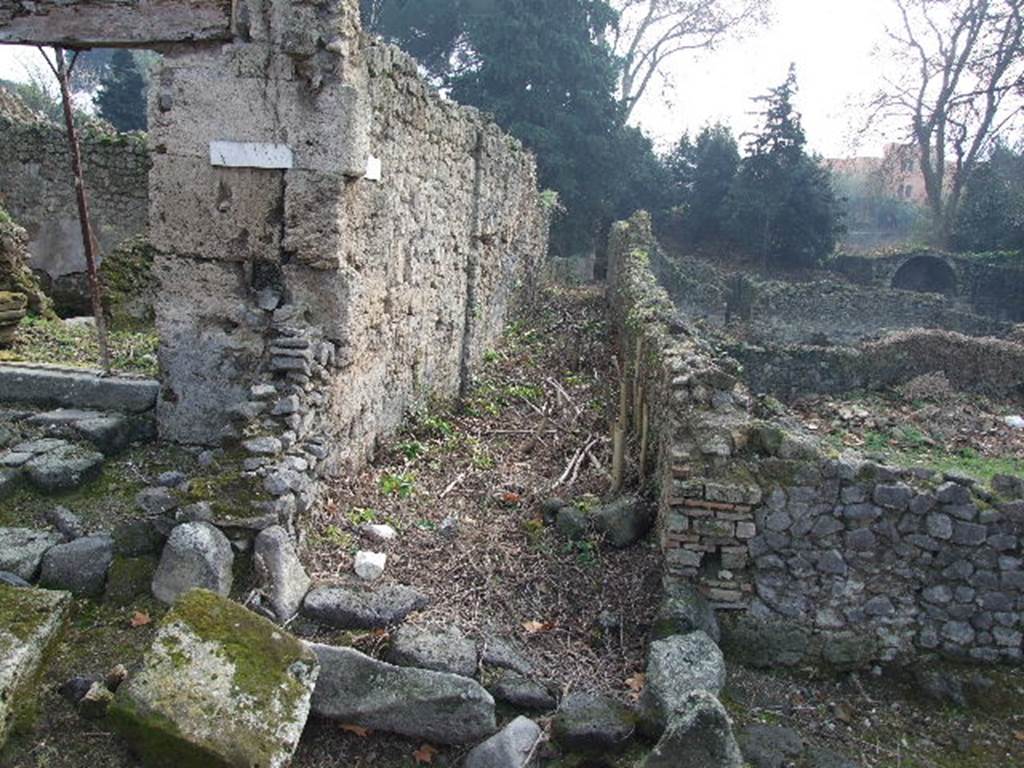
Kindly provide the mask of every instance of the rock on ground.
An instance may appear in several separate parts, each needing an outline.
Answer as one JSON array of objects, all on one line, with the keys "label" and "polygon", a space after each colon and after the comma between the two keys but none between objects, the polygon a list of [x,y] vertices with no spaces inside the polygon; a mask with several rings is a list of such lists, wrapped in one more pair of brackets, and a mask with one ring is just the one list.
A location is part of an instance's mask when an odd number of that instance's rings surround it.
[{"label": "rock on ground", "polygon": [[724,686],[726,678],[725,661],[719,648],[704,632],[699,631],[686,635],[679,635],[651,643],[648,655],[646,685],[641,696],[640,705],[645,727],[655,735],[660,735],[671,716],[694,691],[704,690],[716,696]]},{"label": "rock on ground", "polygon": [[649,531],[654,519],[653,509],[641,498],[634,496],[627,496],[595,509],[592,514],[592,521],[596,530],[604,535],[609,544],[617,548],[626,548],[638,541]]},{"label": "rock on ground", "polygon": [[371,658],[349,648],[312,645],[321,663],[321,672],[312,701],[312,711],[318,716],[413,738],[448,744],[467,744],[491,735],[496,731],[494,700],[477,682],[463,677],[446,673],[394,666]]},{"label": "rock on ground", "polygon": [[285,529],[278,525],[263,530],[256,538],[254,548],[254,565],[259,586],[259,598],[261,607],[281,623],[287,623],[296,615],[311,585],[311,581],[300,561],[291,538]]},{"label": "rock on ground", "polygon": [[23,466],[30,481],[43,492],[53,493],[75,489],[94,479],[100,474],[104,458],[102,454],[72,446],[63,446],[37,456]]},{"label": "rock on ground", "polygon": [[165,603],[172,603],[181,595],[194,588],[208,589],[222,596],[227,596],[230,591],[232,580],[233,554],[230,542],[217,528],[207,523],[198,522],[182,524],[173,529],[164,548],[152,585],[152,590],[155,597]]},{"label": "rock on ground", "polygon": [[99,535],[79,538],[53,547],[46,552],[43,558],[40,579],[41,586],[52,589],[67,590],[78,596],[87,596],[96,597],[103,594],[108,570],[113,559],[113,541],[111,537]]},{"label": "rock on ground", "polygon": [[743,758],[732,731],[731,723],[723,706],[714,695],[704,690],[699,690],[691,693],[682,700],[669,722],[664,734],[652,752],[640,763],[639,768],[743,768]]},{"label": "rock on ground", "polygon": [[524,656],[523,652],[510,642],[498,637],[489,637],[484,640],[480,652],[480,659],[482,664],[492,667],[511,670],[525,676],[532,674],[533,670],[532,663]]},{"label": "rock on ground", "polygon": [[551,688],[540,682],[510,671],[506,671],[488,684],[487,688],[496,700],[506,703],[518,708],[548,711],[555,709],[559,703],[556,695]]},{"label": "rock on ground", "polygon": [[477,669],[477,655],[475,643],[469,640],[456,628],[434,631],[416,627],[402,626],[393,634],[391,647],[386,660],[398,666],[415,667],[461,675],[465,677],[474,677]]},{"label": "rock on ground", "polygon": [[666,586],[666,593],[658,612],[652,632],[654,639],[663,639],[676,634],[688,634],[699,630],[704,632],[716,643],[720,642],[720,630],[715,612],[711,605],[699,592],[695,586],[689,583],[677,583],[673,580],[672,584]]},{"label": "rock on ground", "polygon": [[744,729],[737,737],[744,759],[754,768],[784,768],[803,753],[804,747],[803,740],[797,732],[787,727],[764,725],[751,725]]},{"label": "rock on ground", "polygon": [[429,601],[426,597],[411,587],[400,585],[386,585],[374,588],[320,587],[310,591],[305,598],[301,612],[306,617],[339,629],[370,629],[381,628],[401,622],[412,612],[426,607]]},{"label": "rock on ground", "polygon": [[38,673],[49,646],[59,633],[67,617],[71,603],[71,597],[68,593],[15,587],[0,584],[0,750],[13,730],[28,727],[35,708],[38,692]]},{"label": "rock on ground", "polygon": [[636,718],[633,712],[614,699],[581,693],[568,695],[563,701],[552,723],[553,738],[567,750],[575,752],[602,753],[617,751],[625,748],[634,734],[636,727]]},{"label": "rock on ground", "polygon": [[162,620],[140,671],[121,684],[108,713],[108,721],[144,760],[157,764],[281,768],[289,764],[308,716],[311,697],[319,669],[315,655],[304,644],[269,621],[227,599],[206,590],[192,590],[181,597]]},{"label": "rock on ground", "polygon": [[467,755],[463,764],[464,768],[529,768],[537,763],[536,755],[542,736],[542,731],[538,725],[527,718],[520,716],[515,719],[497,734],[476,747]]},{"label": "rock on ground", "polygon": [[44,553],[52,547],[64,542],[63,536],[57,533],[21,528],[0,528],[0,571],[10,572],[27,581],[31,581],[38,575]]},{"label": "rock on ground", "polygon": [[375,581],[383,575],[387,561],[387,554],[383,553],[367,551],[361,551],[356,554],[354,565],[354,569],[357,575],[362,579],[366,581]]}]

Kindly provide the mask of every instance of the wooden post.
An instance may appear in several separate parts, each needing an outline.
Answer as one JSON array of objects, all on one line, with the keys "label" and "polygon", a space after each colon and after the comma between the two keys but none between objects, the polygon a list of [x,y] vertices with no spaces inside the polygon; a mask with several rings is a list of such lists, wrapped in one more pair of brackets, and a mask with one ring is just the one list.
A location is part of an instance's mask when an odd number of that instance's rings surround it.
[{"label": "wooden post", "polygon": [[625,440],[628,415],[628,371],[622,370],[621,376],[618,418],[612,429],[613,445],[612,476],[611,494],[615,494],[622,490],[625,460]]},{"label": "wooden post", "polygon": [[646,469],[648,449],[649,433],[649,404],[645,401],[642,406],[641,429],[641,439],[639,466],[639,471],[640,479],[642,482],[646,475]]},{"label": "wooden post", "polygon": [[51,63],[41,47],[40,50],[56,77],[60,87],[63,111],[68,138],[68,144],[77,201],[93,315],[95,319],[102,367],[105,373],[110,374],[111,365],[106,326],[103,310],[101,288],[98,277],[96,258],[96,242],[91,226],[83,173],[80,146],[74,122],[69,79],[77,57],[77,53],[72,56],[70,63],[65,59],[65,50],[55,46],[55,63]]}]

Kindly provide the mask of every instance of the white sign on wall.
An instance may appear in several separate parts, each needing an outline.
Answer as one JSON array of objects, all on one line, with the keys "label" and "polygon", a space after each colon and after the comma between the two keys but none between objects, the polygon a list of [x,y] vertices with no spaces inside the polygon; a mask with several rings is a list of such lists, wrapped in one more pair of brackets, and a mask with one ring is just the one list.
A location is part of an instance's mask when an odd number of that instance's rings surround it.
[{"label": "white sign on wall", "polygon": [[373,156],[368,157],[365,179],[371,181],[379,182],[382,178],[382,159]]},{"label": "white sign on wall", "polygon": [[285,144],[224,141],[211,141],[210,146],[210,161],[213,166],[224,167],[273,169],[293,169],[294,160],[291,148]]}]

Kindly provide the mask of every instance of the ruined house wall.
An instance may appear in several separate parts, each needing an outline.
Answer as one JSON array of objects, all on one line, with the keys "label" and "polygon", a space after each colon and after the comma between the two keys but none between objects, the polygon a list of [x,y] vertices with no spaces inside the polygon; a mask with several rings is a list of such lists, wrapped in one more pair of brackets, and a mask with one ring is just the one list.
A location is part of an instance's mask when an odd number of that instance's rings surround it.
[{"label": "ruined house wall", "polygon": [[974,336],[1005,336],[1012,326],[1002,320],[976,314],[968,307],[941,296],[893,289],[885,285],[866,287],[855,283],[820,279],[804,283],[763,280],[747,274],[729,274],[707,262],[685,255],[658,253],[651,258],[652,268],[682,314],[691,318],[709,317],[717,322],[738,322],[747,337],[777,344],[797,344],[827,342],[833,344],[850,344],[888,332],[914,328],[937,328]]},{"label": "ruined house wall", "polygon": [[972,392],[996,398],[1024,400],[1024,345],[1007,340],[971,337],[942,330],[912,330],[895,333],[879,340],[846,347],[748,345],[740,344],[728,347],[727,352],[743,364],[745,381],[755,392],[772,394],[785,400],[811,393],[836,394],[858,390],[873,390],[897,387],[921,375],[942,372],[958,391]]},{"label": "ruined house wall", "polygon": [[[58,126],[19,110],[15,98],[0,93],[0,202],[28,233],[33,268],[46,276],[47,287],[59,294],[68,293],[72,304],[85,282],[74,277],[85,273],[85,260],[65,134]],[[108,133],[95,126],[86,126],[81,135],[83,162],[93,228],[100,246],[100,259],[127,238],[144,232],[147,220],[149,159],[144,135]]]},{"label": "ruined house wall", "polygon": [[660,340],[628,373],[631,385],[647,391],[651,409],[663,413],[657,441],[656,479],[660,492],[658,532],[669,578],[696,581],[722,613],[724,644],[741,656],[756,650],[758,663],[796,665],[819,661],[841,669],[933,652],[982,660],[1019,660],[1022,655],[1024,484],[1017,478],[1001,478],[991,490],[928,470],[885,467],[851,456],[833,457],[795,422],[781,419],[750,396],[737,365],[701,340],[698,326],[680,322],[665,291],[654,281],[647,264],[657,247],[644,216],[616,226],[611,245],[611,297],[620,341]]},{"label": "ruined house wall", "polygon": [[[180,442],[241,447],[240,470],[259,486],[247,526],[270,517],[289,524],[315,500],[320,479],[366,460],[379,438],[394,430],[406,414],[432,397],[449,397],[468,384],[475,364],[500,331],[510,303],[546,250],[547,219],[538,201],[534,163],[530,155],[476,112],[444,101],[418,77],[414,63],[401,52],[360,33],[355,2],[319,3],[252,0],[242,6],[237,40],[220,48],[171,50],[150,97],[150,142],[153,149],[150,232],[161,289],[155,306],[163,384],[158,410],[162,437]],[[287,146],[292,156],[281,168],[211,166],[209,143],[225,140]],[[379,166],[379,179],[366,172]]]},{"label": "ruined house wall", "polygon": [[955,255],[927,250],[915,249],[874,256],[843,254],[828,263],[830,267],[856,283],[886,288],[891,286],[897,273],[907,262],[922,257],[943,261],[952,269],[956,277],[955,300],[965,310],[1003,322],[1016,323],[1024,321],[1024,257],[1013,253]]}]

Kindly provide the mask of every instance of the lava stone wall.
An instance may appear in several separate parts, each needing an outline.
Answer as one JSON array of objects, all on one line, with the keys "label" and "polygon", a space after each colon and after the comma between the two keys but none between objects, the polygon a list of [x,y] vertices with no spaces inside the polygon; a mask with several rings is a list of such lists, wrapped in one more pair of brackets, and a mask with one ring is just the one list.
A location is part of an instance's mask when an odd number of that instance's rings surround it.
[{"label": "lava stone wall", "polygon": [[1024,532],[1024,480],[1002,476],[986,489],[969,480],[928,470],[880,466],[855,455],[832,457],[799,423],[752,397],[737,364],[701,338],[698,325],[682,321],[649,269],[650,255],[658,248],[645,215],[639,215],[614,229],[610,250],[612,311],[620,339],[628,348],[638,337],[658,342],[626,372],[632,387],[643,388],[658,414],[656,478],[660,492],[658,532],[669,578],[697,582],[721,614],[725,647],[755,663],[786,666],[820,662],[839,669],[936,652],[984,661],[1020,660],[1023,642],[1024,570],[1020,538]]},{"label": "lava stone wall", "polygon": [[[28,233],[33,269],[43,274],[48,286],[63,294],[66,283],[70,304],[84,303],[84,281],[75,278],[85,272],[85,260],[65,134],[60,127],[27,113],[8,93],[0,95],[0,203]],[[149,156],[144,135],[108,133],[95,126],[86,126],[81,133],[83,163],[92,223],[100,248],[100,257],[111,252],[125,239],[145,232],[147,219]]]}]

